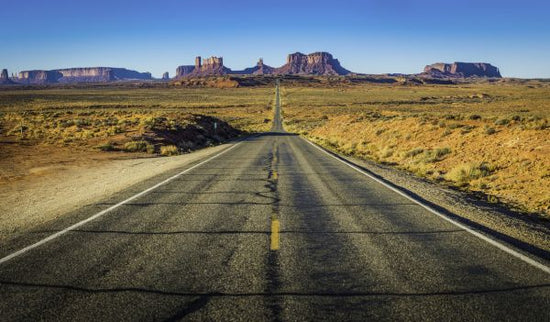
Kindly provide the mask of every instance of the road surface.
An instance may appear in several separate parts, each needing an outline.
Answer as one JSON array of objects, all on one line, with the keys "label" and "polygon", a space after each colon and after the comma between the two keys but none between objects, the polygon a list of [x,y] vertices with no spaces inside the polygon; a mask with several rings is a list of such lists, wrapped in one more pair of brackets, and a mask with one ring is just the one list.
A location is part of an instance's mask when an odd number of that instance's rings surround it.
[{"label": "road surface", "polygon": [[0,256],[0,320],[131,320],[159,321],[192,320],[292,321],[300,320],[550,320],[550,275],[542,269],[516,257],[438,216],[332,157],[301,138],[282,131],[277,87],[276,110],[272,131],[243,141],[215,156],[169,177],[112,197],[105,203],[90,206],[27,237],[32,247],[15,254],[17,244]]}]

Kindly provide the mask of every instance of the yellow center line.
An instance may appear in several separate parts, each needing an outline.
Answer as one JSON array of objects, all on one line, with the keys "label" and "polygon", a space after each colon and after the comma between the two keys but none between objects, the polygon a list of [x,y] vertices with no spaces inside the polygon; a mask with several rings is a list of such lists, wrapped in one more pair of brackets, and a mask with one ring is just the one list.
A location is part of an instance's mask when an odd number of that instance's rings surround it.
[{"label": "yellow center line", "polygon": [[279,249],[279,235],[280,225],[279,220],[278,220],[276,215],[273,215],[271,219],[271,237],[270,248],[273,252]]},{"label": "yellow center line", "polygon": [[277,171],[273,170],[272,174],[272,178],[273,180],[277,180],[278,179],[278,175]]}]

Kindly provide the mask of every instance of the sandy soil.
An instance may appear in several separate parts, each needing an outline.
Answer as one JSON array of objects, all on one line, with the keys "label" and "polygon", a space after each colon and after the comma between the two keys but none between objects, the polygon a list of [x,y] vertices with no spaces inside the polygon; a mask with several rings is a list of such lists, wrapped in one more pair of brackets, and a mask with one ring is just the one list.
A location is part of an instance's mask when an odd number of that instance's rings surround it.
[{"label": "sandy soil", "polygon": [[74,149],[45,146],[32,146],[2,145],[0,152],[0,240],[6,239],[77,209],[84,205],[96,202],[128,187],[159,174],[182,166],[217,153],[228,146],[225,144],[174,157],[152,157],[148,155],[117,153],[76,151]]}]

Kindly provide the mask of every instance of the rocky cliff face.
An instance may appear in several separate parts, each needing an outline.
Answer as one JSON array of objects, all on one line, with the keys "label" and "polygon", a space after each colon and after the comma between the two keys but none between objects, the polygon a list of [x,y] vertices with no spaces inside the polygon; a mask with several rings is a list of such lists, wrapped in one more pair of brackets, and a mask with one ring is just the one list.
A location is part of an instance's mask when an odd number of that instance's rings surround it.
[{"label": "rocky cliff face", "polygon": [[435,77],[481,77],[500,78],[502,77],[500,73],[498,68],[488,63],[472,63],[456,62],[451,64],[445,63],[438,63],[427,65],[424,69],[424,73],[430,76]]},{"label": "rocky cliff face", "polygon": [[168,80],[170,79],[169,72],[165,72],[164,74],[163,72],[162,79],[163,80]]},{"label": "rocky cliff face", "polygon": [[318,52],[306,55],[298,52],[287,56],[287,63],[283,66],[274,70],[274,74],[287,74],[310,75],[349,75],[351,72],[343,68],[340,64],[338,60],[333,58],[332,54],[325,52]]},{"label": "rocky cliff face", "polygon": [[176,78],[179,78],[187,76],[193,72],[195,68],[195,66],[191,65],[181,65],[183,66],[178,66],[176,70]]},{"label": "rocky cliff face", "polygon": [[19,73],[18,82],[24,84],[42,84],[65,83],[84,83],[107,82],[127,80],[148,80],[152,78],[150,73],[142,73],[135,71],[122,68],[100,67],[93,67],[91,68],[76,68],[62,69],[47,71],[41,70],[23,71]]}]

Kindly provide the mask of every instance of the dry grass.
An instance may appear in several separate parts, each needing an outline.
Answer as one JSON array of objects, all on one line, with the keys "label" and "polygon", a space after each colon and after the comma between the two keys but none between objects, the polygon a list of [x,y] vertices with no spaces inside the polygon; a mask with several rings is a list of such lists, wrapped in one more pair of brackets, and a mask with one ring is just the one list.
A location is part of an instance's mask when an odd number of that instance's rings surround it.
[{"label": "dry grass", "polygon": [[170,146],[162,146],[160,150],[160,154],[164,156],[169,156],[178,155],[179,153],[179,151],[177,147],[173,145],[168,145]]},{"label": "dry grass", "polygon": [[521,210],[532,212],[545,216],[550,215],[550,95],[550,83],[540,81],[518,82],[504,81],[497,83],[410,86],[373,84],[324,88],[291,87],[281,90],[286,129],[304,135],[329,148],[349,155],[394,165],[435,181],[442,182],[470,190],[483,192]]},{"label": "dry grass", "polygon": [[43,144],[61,146],[81,146],[96,147],[103,151],[116,150],[114,146],[128,143],[130,147],[123,147],[123,151],[142,151],[129,142],[138,140],[146,133],[157,130],[172,131],[185,128],[195,124],[195,115],[206,115],[228,122],[230,126],[245,132],[267,131],[272,114],[272,88],[234,89],[190,88],[159,88],[151,89],[106,87],[104,88],[77,88],[30,90],[8,90],[0,91],[0,142],[12,142],[29,145]]}]

